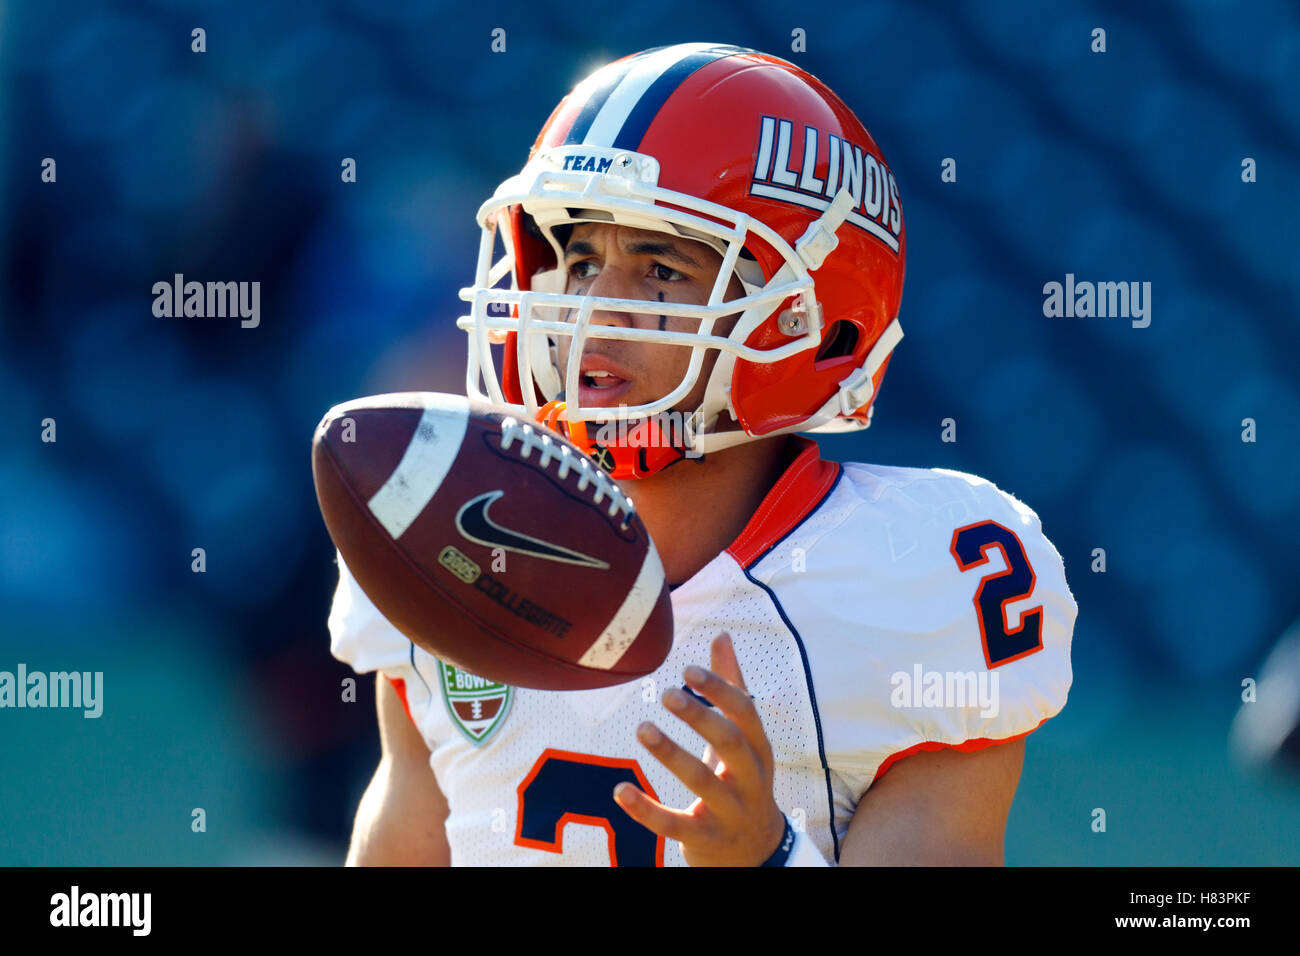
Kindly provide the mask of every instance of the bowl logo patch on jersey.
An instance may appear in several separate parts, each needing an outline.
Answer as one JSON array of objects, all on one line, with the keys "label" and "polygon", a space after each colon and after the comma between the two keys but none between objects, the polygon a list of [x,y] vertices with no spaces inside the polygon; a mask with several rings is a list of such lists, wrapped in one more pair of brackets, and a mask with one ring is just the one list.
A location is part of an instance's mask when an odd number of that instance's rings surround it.
[{"label": "bowl logo patch on jersey", "polygon": [[749,191],[751,195],[781,200],[819,211],[825,211],[842,188],[848,190],[855,203],[846,220],[880,241],[896,255],[899,251],[902,222],[899,194],[895,178],[884,162],[856,144],[811,126],[796,127],[792,120],[764,115],[760,122],[756,160]]},{"label": "bowl logo patch on jersey", "polygon": [[499,730],[506,718],[512,701],[513,690],[511,686],[490,681],[440,661],[439,666],[443,695],[452,721],[473,744],[482,745]]}]

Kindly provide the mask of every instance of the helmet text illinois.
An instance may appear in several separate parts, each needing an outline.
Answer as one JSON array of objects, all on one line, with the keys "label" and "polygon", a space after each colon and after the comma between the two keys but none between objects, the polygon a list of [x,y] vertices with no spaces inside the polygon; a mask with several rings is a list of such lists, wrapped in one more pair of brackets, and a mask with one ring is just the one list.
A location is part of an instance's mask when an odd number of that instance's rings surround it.
[{"label": "helmet text illinois", "polygon": [[[749,191],[751,195],[782,200],[823,211],[842,189],[848,190],[855,205],[846,220],[869,233],[897,254],[902,226],[901,204],[895,178],[884,162],[856,144],[811,126],[803,126],[801,145],[795,143],[795,126],[791,120],[763,115],[760,122],[756,160]],[[818,170],[824,166],[824,176],[818,176]]]}]

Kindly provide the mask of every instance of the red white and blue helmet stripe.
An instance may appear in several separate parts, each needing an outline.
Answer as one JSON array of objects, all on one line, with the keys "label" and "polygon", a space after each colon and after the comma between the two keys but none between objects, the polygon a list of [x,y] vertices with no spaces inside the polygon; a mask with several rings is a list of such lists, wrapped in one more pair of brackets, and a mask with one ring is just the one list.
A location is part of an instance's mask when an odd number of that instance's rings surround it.
[{"label": "red white and blue helmet stripe", "polygon": [[650,49],[610,64],[591,77],[591,89],[563,140],[563,145],[581,145],[636,150],[654,118],[670,97],[686,79],[703,66],[727,56],[757,52],[742,47],[708,43],[688,43]]}]

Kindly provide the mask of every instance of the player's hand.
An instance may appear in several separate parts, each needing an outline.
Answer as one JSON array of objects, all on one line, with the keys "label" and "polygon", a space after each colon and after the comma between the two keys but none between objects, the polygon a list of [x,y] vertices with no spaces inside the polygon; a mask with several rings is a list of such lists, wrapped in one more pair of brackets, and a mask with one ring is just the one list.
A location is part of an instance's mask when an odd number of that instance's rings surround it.
[{"label": "player's hand", "polygon": [[722,633],[711,644],[711,671],[692,666],[683,671],[687,686],[715,705],[715,711],[680,689],[667,690],[662,699],[665,708],[696,730],[709,743],[703,761],[670,740],[651,721],[641,724],[636,734],[642,745],[698,797],[686,810],[669,809],[631,784],[623,783],[614,789],[614,798],[630,817],[657,834],[680,842],[686,862],[692,866],[757,866],[776,851],[784,833],[785,819],[773,796],[773,755],[752,700],[748,695],[729,635]]}]

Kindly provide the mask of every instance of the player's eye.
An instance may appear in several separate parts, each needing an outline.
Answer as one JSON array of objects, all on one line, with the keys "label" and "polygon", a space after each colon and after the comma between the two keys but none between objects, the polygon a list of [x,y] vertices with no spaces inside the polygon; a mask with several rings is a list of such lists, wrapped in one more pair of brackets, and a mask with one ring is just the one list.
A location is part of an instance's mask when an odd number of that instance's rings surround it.
[{"label": "player's eye", "polygon": [[652,271],[656,279],[667,282],[681,281],[687,278],[684,274],[665,265],[656,263]]},{"label": "player's eye", "polygon": [[581,260],[574,263],[568,267],[569,276],[574,279],[581,280],[592,278],[596,274],[597,268],[593,262],[589,260]]}]

